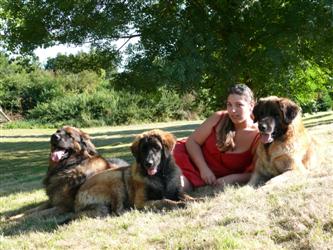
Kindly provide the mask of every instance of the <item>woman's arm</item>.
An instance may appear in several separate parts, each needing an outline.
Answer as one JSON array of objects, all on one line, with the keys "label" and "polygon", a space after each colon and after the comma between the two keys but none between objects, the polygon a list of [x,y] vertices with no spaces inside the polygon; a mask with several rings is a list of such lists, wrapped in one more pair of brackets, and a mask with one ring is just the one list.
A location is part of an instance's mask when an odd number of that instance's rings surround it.
[{"label": "woman's arm", "polygon": [[201,148],[201,146],[205,141],[210,134],[213,128],[220,119],[221,115],[222,115],[222,111],[220,111],[215,113],[211,116],[203,123],[191,134],[187,140],[186,144],[186,148],[189,154],[191,159],[199,169],[201,177],[206,184],[213,185],[217,184],[215,175],[213,173],[210,169],[205,160]]}]

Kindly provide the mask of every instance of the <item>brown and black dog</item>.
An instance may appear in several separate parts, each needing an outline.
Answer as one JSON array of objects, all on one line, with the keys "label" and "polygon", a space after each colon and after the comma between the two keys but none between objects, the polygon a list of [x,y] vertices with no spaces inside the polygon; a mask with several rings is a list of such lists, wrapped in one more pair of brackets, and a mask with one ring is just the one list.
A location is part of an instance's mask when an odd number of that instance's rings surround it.
[{"label": "brown and black dog", "polygon": [[302,122],[301,112],[300,107],[290,100],[286,98],[282,98],[274,96],[259,99],[255,106],[253,112],[255,122],[258,122],[258,126],[260,133],[260,142],[257,149],[255,169],[251,178],[249,184],[253,186],[257,186],[263,184],[270,179],[291,170],[303,171],[308,168],[313,164],[314,160],[313,140],[307,132]]},{"label": "brown and black dog", "polygon": [[49,166],[43,182],[48,198],[48,200],[41,205],[16,216],[11,217],[10,219],[17,219],[17,218],[35,215],[40,216],[54,216],[66,212],[74,211],[74,202],[76,194],[79,188],[87,179],[96,174],[105,170],[120,167],[128,166],[129,164],[123,160],[115,158],[107,160],[98,154],[93,143],[92,143],[88,134],[77,128],[68,126],[65,126],[55,132],[50,138],[51,150],[49,157]]},{"label": "brown and black dog", "polygon": [[75,208],[76,216],[103,217],[109,214],[120,214],[127,209],[134,208],[140,209],[144,208],[153,209],[169,209],[186,206],[184,201],[195,200],[182,192],[180,178],[181,172],[175,162],[171,153],[176,141],[172,134],[164,131],[155,129],[141,134],[137,136],[131,146],[131,150],[136,160],[131,167],[105,171],[96,175],[91,178],[81,186],[76,197]]}]

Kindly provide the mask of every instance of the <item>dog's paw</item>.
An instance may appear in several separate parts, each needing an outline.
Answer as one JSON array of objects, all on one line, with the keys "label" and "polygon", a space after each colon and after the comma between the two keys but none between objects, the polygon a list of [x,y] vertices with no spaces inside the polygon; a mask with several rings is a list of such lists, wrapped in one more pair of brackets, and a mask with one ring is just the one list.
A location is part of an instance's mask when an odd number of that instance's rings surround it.
[{"label": "dog's paw", "polygon": [[175,208],[186,208],[186,207],[188,203],[188,201],[178,201],[176,202],[175,203]]},{"label": "dog's paw", "polygon": [[146,201],[144,208],[149,210],[158,211],[168,211],[174,209],[181,208],[185,208],[187,204],[187,202],[185,201],[176,201],[168,199],[162,199],[160,200]]}]

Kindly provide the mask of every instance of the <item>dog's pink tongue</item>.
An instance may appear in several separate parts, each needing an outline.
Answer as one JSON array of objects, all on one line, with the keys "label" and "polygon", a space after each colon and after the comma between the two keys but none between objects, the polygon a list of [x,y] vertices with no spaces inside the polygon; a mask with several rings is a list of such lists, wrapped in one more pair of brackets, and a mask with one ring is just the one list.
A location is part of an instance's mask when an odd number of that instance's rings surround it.
[{"label": "dog's pink tongue", "polygon": [[62,158],[64,156],[65,152],[64,150],[57,150],[59,151],[55,151],[51,153],[51,160],[54,162],[59,162]]},{"label": "dog's pink tongue", "polygon": [[261,132],[260,137],[261,142],[265,144],[270,143],[273,141],[273,137],[272,139],[271,134],[266,134],[262,133]]},{"label": "dog's pink tongue", "polygon": [[148,175],[150,175],[151,176],[156,174],[157,172],[157,168],[153,167],[151,167],[147,169]]}]

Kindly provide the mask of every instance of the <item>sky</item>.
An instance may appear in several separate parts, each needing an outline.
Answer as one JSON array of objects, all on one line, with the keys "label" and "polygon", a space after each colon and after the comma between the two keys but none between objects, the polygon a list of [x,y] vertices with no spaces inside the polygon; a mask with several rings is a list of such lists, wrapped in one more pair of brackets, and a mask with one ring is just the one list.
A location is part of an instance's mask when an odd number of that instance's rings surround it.
[{"label": "sky", "polygon": [[46,63],[48,58],[52,58],[56,57],[58,53],[67,55],[72,54],[76,54],[81,51],[88,52],[89,50],[89,46],[84,46],[80,47],[65,45],[58,45],[44,49],[42,48],[37,48],[34,52],[37,57],[38,57],[41,64],[45,64]]}]

